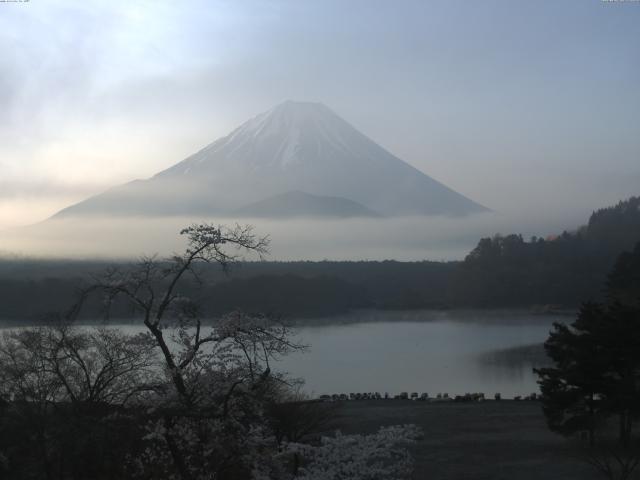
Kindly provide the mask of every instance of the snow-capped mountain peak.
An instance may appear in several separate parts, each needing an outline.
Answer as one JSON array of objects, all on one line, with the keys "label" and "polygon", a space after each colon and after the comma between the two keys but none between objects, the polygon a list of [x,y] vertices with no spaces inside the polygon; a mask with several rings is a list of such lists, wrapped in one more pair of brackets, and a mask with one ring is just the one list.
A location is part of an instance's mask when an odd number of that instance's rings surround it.
[{"label": "snow-capped mountain peak", "polygon": [[313,195],[348,199],[383,215],[434,214],[462,215],[487,210],[481,206],[436,181],[399,159],[367,137],[321,103],[286,101],[252,118],[231,132],[186,159],[146,180],[125,185],[66,209],[64,213],[87,213],[97,209],[102,213],[211,213],[233,213],[244,206],[285,192],[298,191]]}]

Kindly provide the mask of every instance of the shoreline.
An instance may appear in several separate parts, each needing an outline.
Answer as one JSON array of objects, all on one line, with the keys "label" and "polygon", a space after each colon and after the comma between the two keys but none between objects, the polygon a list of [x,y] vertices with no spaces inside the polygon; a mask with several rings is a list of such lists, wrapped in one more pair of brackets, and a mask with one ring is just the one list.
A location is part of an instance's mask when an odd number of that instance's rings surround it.
[{"label": "shoreline", "polygon": [[[488,324],[495,323],[514,323],[508,317],[522,317],[546,319],[550,317],[573,317],[578,309],[562,309],[550,310],[541,309],[536,306],[519,308],[509,307],[485,308],[428,308],[406,309],[353,309],[348,312],[318,317],[279,318],[283,323],[292,327],[306,327],[355,324],[364,323],[389,322],[396,323],[413,322],[455,321],[459,322]],[[133,325],[142,324],[138,318],[118,318],[105,320],[97,320],[84,319],[73,323],[78,326],[104,326]],[[54,321],[26,319],[0,319],[0,328],[31,327],[54,325]],[[491,320],[477,318],[478,314],[495,317]],[[202,320],[204,324],[215,322],[215,317]]]}]

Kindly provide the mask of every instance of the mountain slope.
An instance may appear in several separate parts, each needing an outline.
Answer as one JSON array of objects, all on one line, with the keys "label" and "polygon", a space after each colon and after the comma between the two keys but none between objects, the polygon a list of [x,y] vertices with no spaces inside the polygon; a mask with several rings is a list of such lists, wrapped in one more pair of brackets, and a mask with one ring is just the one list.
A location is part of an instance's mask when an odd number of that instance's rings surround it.
[{"label": "mountain slope", "polygon": [[418,214],[464,215],[488,210],[433,179],[394,156],[361,133],[322,104],[287,101],[251,119],[229,134],[175,165],[146,180],[131,182],[63,210],[58,215],[106,214],[111,215],[133,214],[146,215],[171,214],[229,214],[246,204],[291,191],[300,191],[315,195],[346,198],[387,216]]},{"label": "mountain slope", "polygon": [[296,217],[323,217],[340,218],[363,217],[380,217],[376,213],[356,202],[343,198],[312,195],[302,192],[294,191],[270,197],[264,200],[247,205],[237,210],[236,215],[244,217],[287,218]]}]

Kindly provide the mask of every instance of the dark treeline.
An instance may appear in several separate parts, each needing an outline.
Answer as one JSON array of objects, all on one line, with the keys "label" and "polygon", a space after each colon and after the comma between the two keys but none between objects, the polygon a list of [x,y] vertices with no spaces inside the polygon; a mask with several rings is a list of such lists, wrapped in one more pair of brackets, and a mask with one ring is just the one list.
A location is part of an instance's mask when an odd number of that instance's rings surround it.
[{"label": "dark treeline", "polygon": [[[361,262],[249,262],[236,265],[228,277],[214,268],[202,272],[203,286],[194,281],[185,282],[184,289],[197,296],[208,315],[218,315],[237,308],[252,312],[268,312],[285,316],[314,317],[343,313],[351,309],[366,308],[382,309],[539,307],[546,306],[574,308],[586,299],[600,300],[603,293],[602,286],[618,255],[631,249],[640,239],[640,197],[634,197],[615,206],[595,211],[586,225],[573,232],[564,232],[554,237],[525,239],[520,235],[497,236],[482,239],[462,262],[399,262],[395,261]],[[43,261],[18,259],[0,261],[0,318],[36,321],[48,312],[59,311],[73,302],[75,290],[91,275],[109,266],[105,261]],[[101,305],[97,302],[88,309],[88,315],[99,316]],[[128,312],[121,310],[116,315],[126,317]]]},{"label": "dark treeline", "polygon": [[497,236],[493,238],[484,238],[457,269],[452,285],[452,297],[455,303],[478,307],[547,305],[576,306],[586,299],[602,299],[604,281],[621,252],[632,250],[640,238],[640,197],[633,197],[612,207],[601,209],[592,214],[587,224],[574,232],[564,232],[558,236],[545,239],[533,237],[527,242],[519,235]]},{"label": "dark treeline", "polygon": [[[342,313],[359,308],[399,309],[416,308],[445,308],[449,306],[448,291],[456,263],[417,262],[411,263],[390,261],[386,262],[298,262],[284,263],[274,262],[244,263],[234,267],[228,277],[212,271],[202,271],[203,286],[192,280],[184,282],[183,292],[196,297],[208,315],[216,316],[238,308],[250,312],[266,312],[277,315],[304,317],[317,317]],[[83,262],[72,262],[68,264],[59,263],[65,275],[57,277],[52,269],[44,276],[7,275],[0,273],[0,319],[37,321],[46,317],[48,313],[63,311],[74,302],[75,294],[90,276]],[[98,317],[102,315],[100,302],[94,300],[86,309],[85,317]],[[122,309],[112,308],[112,317],[126,318],[130,314]],[[108,264],[96,265],[99,271],[108,268]]]}]

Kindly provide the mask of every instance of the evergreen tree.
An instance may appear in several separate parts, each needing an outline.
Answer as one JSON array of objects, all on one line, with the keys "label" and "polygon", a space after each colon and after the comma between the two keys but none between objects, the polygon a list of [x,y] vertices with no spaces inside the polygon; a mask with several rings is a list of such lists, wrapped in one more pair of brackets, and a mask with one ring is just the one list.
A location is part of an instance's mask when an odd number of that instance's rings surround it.
[{"label": "evergreen tree", "polygon": [[639,249],[637,246],[632,254],[621,254],[609,279],[608,304],[584,303],[572,325],[554,324],[554,328],[545,344],[545,350],[554,363],[553,367],[536,369],[542,393],[543,409],[549,425],[552,430],[564,435],[570,435],[580,431],[589,431],[592,446],[597,427],[609,417],[617,415],[619,422],[619,441],[625,447],[630,445],[633,423],[640,413],[640,301],[627,301],[636,286]]},{"label": "evergreen tree", "polygon": [[547,355],[554,361],[555,367],[537,369],[542,396],[543,410],[551,430],[564,435],[571,435],[580,431],[588,431],[591,445],[594,441],[595,431],[599,421],[608,415],[601,397],[608,367],[605,359],[601,354],[601,346],[598,339],[599,331],[605,321],[605,313],[600,305],[593,303],[586,303],[582,307],[576,320],[571,326],[555,323],[554,328],[545,344]]}]

